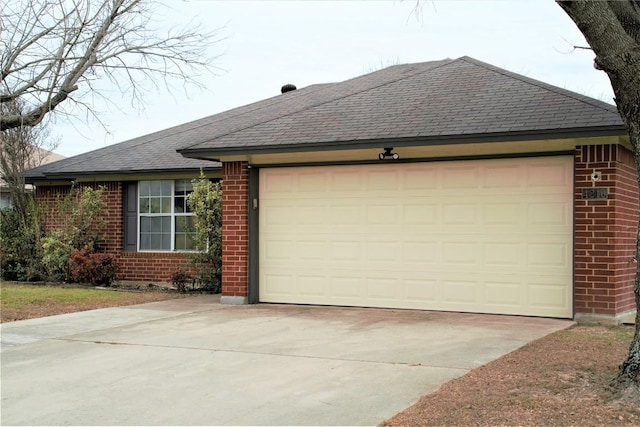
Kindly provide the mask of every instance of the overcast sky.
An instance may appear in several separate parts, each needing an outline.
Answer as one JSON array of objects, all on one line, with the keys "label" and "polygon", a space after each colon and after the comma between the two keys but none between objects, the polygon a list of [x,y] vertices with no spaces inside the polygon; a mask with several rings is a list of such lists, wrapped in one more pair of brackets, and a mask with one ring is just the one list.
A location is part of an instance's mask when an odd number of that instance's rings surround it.
[{"label": "overcast sky", "polygon": [[318,83],[342,81],[389,65],[469,56],[529,77],[613,103],[610,85],[605,73],[593,69],[593,52],[573,49],[574,45],[586,46],[586,42],[573,23],[552,0],[474,0],[424,1],[420,13],[414,13],[415,1],[255,1],[169,0],[172,10],[162,12],[157,18],[178,25],[196,18],[208,29],[221,28],[219,36],[225,39],[210,46],[212,54],[220,54],[216,64],[220,69],[217,76],[209,77],[203,82],[209,90],[197,90],[147,93],[147,106],[142,111],[118,100],[121,111],[100,103],[96,107],[108,130],[82,116],[58,118],[50,124],[51,132],[61,138],[56,153],[72,156],[277,95],[282,84],[293,83],[299,88]]}]

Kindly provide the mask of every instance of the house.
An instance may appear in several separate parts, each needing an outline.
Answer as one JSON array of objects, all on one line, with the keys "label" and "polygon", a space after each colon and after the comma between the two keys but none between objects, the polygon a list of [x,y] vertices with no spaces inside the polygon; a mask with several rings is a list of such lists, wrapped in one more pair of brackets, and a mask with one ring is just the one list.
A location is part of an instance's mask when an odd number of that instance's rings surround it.
[{"label": "house", "polygon": [[[31,145],[32,149],[29,150],[31,158],[26,161],[25,168],[27,169],[34,166],[54,162],[65,158],[64,156],[42,148]],[[9,186],[5,179],[3,179],[3,171],[0,167],[0,209],[10,207],[11,205],[11,198]],[[26,191],[31,191],[34,189],[30,186],[26,186]]]},{"label": "house", "polygon": [[[141,223],[142,214],[125,219],[143,186],[141,172],[163,178],[171,148],[184,156],[184,166],[220,168],[223,185],[223,303],[265,302],[401,308],[569,318],[586,317],[618,318],[633,311],[634,251],[638,217],[637,173],[626,130],[615,106],[501,69],[468,57],[394,66],[342,82],[284,91],[281,95],[98,151],[61,162],[53,169],[42,168],[30,177],[38,186],[37,197],[44,201],[60,189],[45,184],[82,177],[97,182],[115,181],[129,188],[113,192],[113,213],[116,218],[124,206],[124,219],[113,221],[115,241],[129,235],[128,224]],[[122,256],[142,257],[141,230],[124,241]],[[105,174],[104,165],[119,169]],[[165,149],[160,161],[153,153]]]},{"label": "house", "polygon": [[[191,180],[198,177],[201,171],[208,177],[213,179],[221,177],[220,163],[185,158],[175,151],[185,143],[178,135],[190,128],[194,130],[206,123],[206,119],[99,149],[35,168],[26,172],[26,181],[36,185],[36,201],[44,213],[45,226],[49,229],[59,228],[61,219],[56,211],[59,197],[69,193],[72,184],[104,189],[106,235],[103,249],[114,255],[119,268],[119,279],[125,281],[148,282],[171,282],[171,275],[187,264],[189,252],[195,249],[189,245],[188,233],[179,224],[193,216],[186,204],[185,197],[191,188]],[[146,210],[139,209],[139,205],[146,206]]]}]

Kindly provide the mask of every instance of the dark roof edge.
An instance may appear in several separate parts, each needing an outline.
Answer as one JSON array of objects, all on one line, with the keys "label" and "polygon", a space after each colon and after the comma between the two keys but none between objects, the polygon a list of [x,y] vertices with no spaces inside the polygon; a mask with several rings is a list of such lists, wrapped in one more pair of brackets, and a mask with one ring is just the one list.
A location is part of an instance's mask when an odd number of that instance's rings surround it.
[{"label": "dark roof edge", "polygon": [[186,158],[207,159],[211,156],[216,160],[223,156],[254,154],[273,154],[289,152],[300,152],[342,150],[391,147],[393,146],[450,145],[478,143],[486,143],[548,139],[582,138],[611,136],[625,136],[628,132],[624,125],[578,128],[561,130],[555,129],[535,131],[524,131],[504,132],[416,137],[337,141],[330,141],[315,143],[261,145],[262,146],[244,146],[226,147],[218,149],[202,148],[188,148],[176,150]]},{"label": "dark roof edge", "polygon": [[95,176],[100,177],[114,177],[144,175],[173,175],[196,172],[202,169],[204,172],[215,172],[221,170],[221,165],[216,166],[173,169],[156,169],[116,171],[108,171],[102,172],[98,171],[86,172],[58,172],[41,174],[36,176],[25,176],[25,183],[32,184],[38,181],[49,180],[74,180],[80,178]]}]

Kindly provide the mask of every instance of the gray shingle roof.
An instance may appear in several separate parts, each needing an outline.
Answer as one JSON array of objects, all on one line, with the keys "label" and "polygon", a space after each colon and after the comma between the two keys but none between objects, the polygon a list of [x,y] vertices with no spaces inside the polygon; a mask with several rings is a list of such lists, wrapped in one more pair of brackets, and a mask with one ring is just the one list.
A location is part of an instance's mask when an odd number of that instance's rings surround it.
[{"label": "gray shingle roof", "polygon": [[27,181],[32,182],[39,179],[46,178],[56,179],[63,178],[75,179],[86,175],[119,175],[133,173],[177,172],[188,170],[206,169],[220,167],[220,163],[186,158],[176,152],[178,148],[184,146],[185,142],[182,138],[163,138],[159,135],[167,132],[167,130],[155,133],[64,159],[29,170],[25,174]]},{"label": "gray shingle roof", "polygon": [[412,139],[412,145],[431,143],[453,136],[520,133],[533,135],[543,133],[569,134],[573,131],[589,129],[610,129],[616,134],[624,134],[624,126],[615,106],[492,66],[468,57],[458,59],[394,66],[360,77],[319,88],[311,94],[298,93],[299,98],[268,112],[261,120],[246,120],[246,126],[233,126],[231,130],[211,133],[206,140],[194,143],[181,151],[186,155],[221,152],[254,152],[276,147],[302,149],[305,145],[329,147],[355,143],[364,145],[382,140]]},{"label": "gray shingle roof", "polygon": [[37,168],[27,174],[32,178],[77,175],[179,170],[218,167],[215,163],[183,157],[176,150],[187,156],[258,152],[271,149],[293,151],[318,147],[329,149],[353,145],[364,146],[390,140],[400,143],[410,141],[410,145],[437,144],[454,137],[527,135],[533,137],[542,133],[570,136],[586,131],[599,131],[614,135],[624,135],[625,129],[615,106],[489,65],[468,57],[394,66],[338,83],[313,85],[234,109]]}]

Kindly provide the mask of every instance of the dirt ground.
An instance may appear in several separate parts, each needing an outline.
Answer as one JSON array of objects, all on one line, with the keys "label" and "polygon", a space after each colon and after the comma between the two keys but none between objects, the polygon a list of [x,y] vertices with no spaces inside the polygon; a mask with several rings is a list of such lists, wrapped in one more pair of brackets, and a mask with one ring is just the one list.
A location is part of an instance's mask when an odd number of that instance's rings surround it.
[{"label": "dirt ground", "polygon": [[424,396],[414,405],[381,424],[385,426],[429,426],[433,425],[458,426],[510,425],[515,426],[595,426],[640,425],[640,393],[624,396],[615,395],[609,385],[619,366],[627,354],[634,329],[630,326],[611,327],[599,326],[576,326],[570,329],[544,337],[444,385],[435,393]]}]

